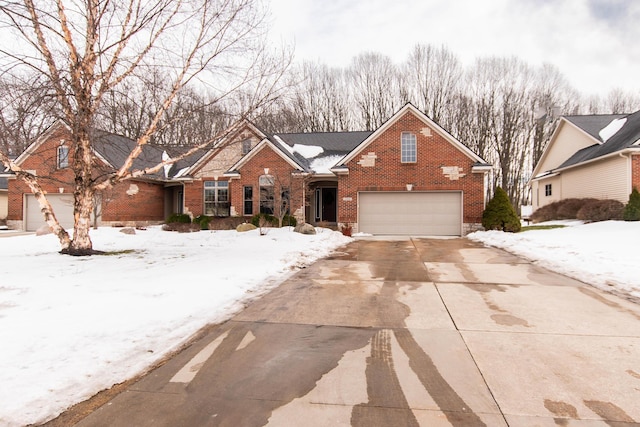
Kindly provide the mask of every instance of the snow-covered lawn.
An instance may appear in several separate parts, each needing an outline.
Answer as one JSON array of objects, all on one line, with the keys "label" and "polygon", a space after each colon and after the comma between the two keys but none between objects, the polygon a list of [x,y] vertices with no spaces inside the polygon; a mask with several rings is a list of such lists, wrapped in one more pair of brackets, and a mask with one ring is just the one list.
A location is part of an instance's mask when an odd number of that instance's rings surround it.
[{"label": "snow-covered lawn", "polygon": [[[305,236],[286,229],[271,229],[265,237],[257,232],[210,231],[187,234],[172,233],[153,228],[130,235],[119,233],[117,229],[105,228],[92,232],[95,249],[121,253],[113,255],[75,258],[61,255],[55,236],[20,236],[0,238],[0,426],[13,426],[46,421],[71,405],[138,374],[180,346],[205,325],[223,321],[242,308],[247,301],[269,290],[297,268],[312,262],[351,240],[336,232],[320,229],[316,236]],[[468,237],[528,258],[540,265],[605,289],[623,292],[640,299],[640,264],[637,251],[640,240],[640,223],[604,222],[592,224],[572,223],[570,227],[521,233],[477,232]]]},{"label": "snow-covered lawn", "polygon": [[558,221],[567,227],[543,230],[532,230],[515,234],[495,231],[478,232],[467,235],[470,239],[480,241],[489,246],[499,247],[528,259],[543,267],[577,279],[604,290],[631,297],[640,302],[640,222],[609,221],[586,224],[576,221]]},{"label": "snow-covered lawn", "polygon": [[95,249],[121,253],[108,256],[74,257],[58,255],[59,247],[54,235],[0,237],[0,426],[18,426],[45,421],[57,415],[71,405],[90,397],[97,392],[139,374],[169,353],[176,350],[205,325],[222,321],[243,308],[243,304],[270,289],[297,268],[309,264],[352,240],[330,230],[320,228],[317,235],[302,235],[289,229],[269,229],[268,235],[260,236],[258,230],[242,233],[231,231],[207,231],[185,234],[167,232],[154,227],[127,236],[113,228],[102,228],[91,233]]}]

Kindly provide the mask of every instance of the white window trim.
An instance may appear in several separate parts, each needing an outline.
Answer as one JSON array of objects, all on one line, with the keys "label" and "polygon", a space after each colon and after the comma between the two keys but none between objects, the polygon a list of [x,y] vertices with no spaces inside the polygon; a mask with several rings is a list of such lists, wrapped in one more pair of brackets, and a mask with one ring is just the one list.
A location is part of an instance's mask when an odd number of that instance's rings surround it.
[{"label": "white window trim", "polygon": [[[417,163],[417,137],[414,133],[408,132],[401,132],[401,163]],[[412,147],[406,147],[405,144],[412,144]],[[408,137],[410,139],[404,139]],[[408,155],[411,154],[411,156]]]}]

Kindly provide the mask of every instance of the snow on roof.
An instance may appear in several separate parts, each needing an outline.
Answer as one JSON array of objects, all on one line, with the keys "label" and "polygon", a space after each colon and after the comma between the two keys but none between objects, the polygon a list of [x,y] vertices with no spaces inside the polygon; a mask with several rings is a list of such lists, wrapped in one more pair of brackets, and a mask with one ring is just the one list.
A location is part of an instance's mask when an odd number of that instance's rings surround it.
[{"label": "snow on roof", "polygon": [[290,146],[285,142],[277,135],[273,135],[273,139],[287,152],[292,155],[294,154],[294,151],[292,147]]},{"label": "snow on roof", "polygon": [[[171,164],[167,164],[163,166],[164,172],[164,177],[167,178],[169,177],[170,169],[171,171],[172,165]],[[161,157],[163,162],[171,160],[171,158],[167,152],[165,151],[163,151]]]},{"label": "snow on roof", "polygon": [[185,167],[185,168],[180,169],[176,175],[175,174],[174,178],[178,178],[183,176],[189,169],[189,167]]},{"label": "snow on roof", "polygon": [[623,127],[627,120],[625,116],[624,118],[616,119],[612,120],[609,124],[600,130],[599,135],[603,142],[605,142],[613,136]]},{"label": "snow on roof", "polygon": [[345,156],[339,155],[328,155],[330,156],[325,156],[317,158],[311,161],[310,167],[315,173],[320,174],[329,174],[331,173],[330,169],[341,159]]},{"label": "snow on roof", "polygon": [[310,159],[315,158],[324,152],[324,149],[321,147],[312,145],[308,145],[294,144],[293,147],[293,151],[296,152],[306,159]]}]

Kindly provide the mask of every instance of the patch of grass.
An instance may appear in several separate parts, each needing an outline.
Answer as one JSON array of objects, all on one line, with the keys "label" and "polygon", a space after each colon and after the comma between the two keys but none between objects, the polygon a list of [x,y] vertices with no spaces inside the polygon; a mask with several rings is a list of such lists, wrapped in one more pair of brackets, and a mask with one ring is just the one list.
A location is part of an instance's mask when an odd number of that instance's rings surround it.
[{"label": "patch of grass", "polygon": [[549,229],[562,228],[566,227],[565,225],[557,224],[553,225],[539,225],[523,226],[521,230],[522,232],[526,231],[535,230],[544,230]]},{"label": "patch of grass", "polygon": [[125,249],[127,250],[111,251],[103,251],[98,255],[109,256],[115,256],[122,255],[135,254],[140,252],[140,251],[132,249]]}]

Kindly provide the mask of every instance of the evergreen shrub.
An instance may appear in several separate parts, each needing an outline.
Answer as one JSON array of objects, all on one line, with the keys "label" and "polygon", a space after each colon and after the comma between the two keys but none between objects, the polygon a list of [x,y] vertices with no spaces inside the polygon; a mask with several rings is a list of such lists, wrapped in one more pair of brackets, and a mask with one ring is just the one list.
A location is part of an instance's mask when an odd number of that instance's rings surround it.
[{"label": "evergreen shrub", "polygon": [[483,227],[487,230],[499,230],[507,232],[519,232],[521,228],[521,223],[519,218],[509,199],[507,194],[501,187],[497,187],[493,198],[488,203],[483,213],[482,220]]},{"label": "evergreen shrub", "polygon": [[623,219],[626,221],[640,221],[640,193],[635,186],[630,194],[628,203],[625,206],[623,213]]}]

